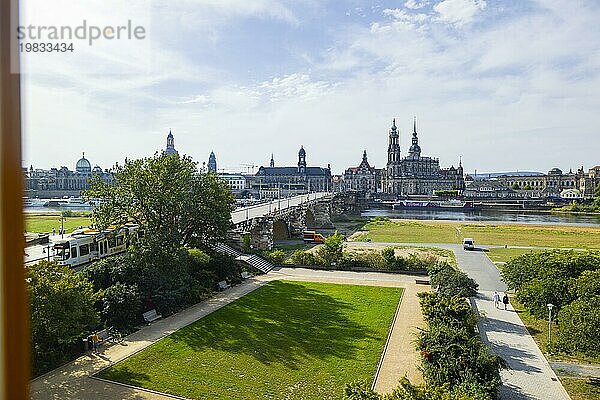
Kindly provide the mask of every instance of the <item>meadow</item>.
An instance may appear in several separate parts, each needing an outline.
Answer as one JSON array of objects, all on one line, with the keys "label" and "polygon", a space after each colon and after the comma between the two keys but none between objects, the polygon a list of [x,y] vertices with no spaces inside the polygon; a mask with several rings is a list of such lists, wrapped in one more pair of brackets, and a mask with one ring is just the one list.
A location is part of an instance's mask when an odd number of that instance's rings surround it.
[{"label": "meadow", "polygon": [[362,230],[353,235],[352,240],[363,241],[399,243],[460,243],[464,237],[473,237],[478,245],[527,246],[562,248],[600,248],[600,227],[570,226],[547,225],[466,223],[451,221],[384,220],[382,221],[372,221],[363,226]]}]

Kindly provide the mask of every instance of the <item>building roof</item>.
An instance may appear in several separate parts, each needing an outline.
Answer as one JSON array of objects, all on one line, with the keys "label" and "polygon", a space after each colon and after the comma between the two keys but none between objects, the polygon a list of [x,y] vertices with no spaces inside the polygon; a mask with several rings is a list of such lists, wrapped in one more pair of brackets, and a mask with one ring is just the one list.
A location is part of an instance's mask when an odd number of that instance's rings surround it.
[{"label": "building roof", "polygon": [[298,167],[260,167],[259,172],[258,170],[257,175],[279,176],[282,175],[297,175],[320,176],[325,176],[330,175],[330,171],[326,168],[318,167],[306,167],[305,172],[301,174],[298,170]]}]

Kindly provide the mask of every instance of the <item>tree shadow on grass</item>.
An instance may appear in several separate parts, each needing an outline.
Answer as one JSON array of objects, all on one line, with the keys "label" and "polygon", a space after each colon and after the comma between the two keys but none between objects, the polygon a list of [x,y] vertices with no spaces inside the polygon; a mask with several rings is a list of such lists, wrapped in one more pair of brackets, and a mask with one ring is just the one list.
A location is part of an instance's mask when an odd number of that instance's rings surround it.
[{"label": "tree shadow on grass", "polygon": [[377,338],[373,330],[348,318],[344,313],[354,309],[354,305],[335,299],[321,291],[309,288],[295,283],[276,281],[187,327],[171,335],[170,339],[176,342],[183,342],[196,351],[209,349],[220,350],[236,354],[247,354],[265,364],[280,363],[289,368],[297,369],[307,357],[325,358],[330,357],[351,358],[355,356],[358,348],[357,343],[366,338]]},{"label": "tree shadow on grass", "polygon": [[143,386],[149,381],[150,377],[148,374],[131,371],[128,367],[124,365],[120,365],[119,368],[111,368],[103,371],[98,374],[98,377],[115,381],[120,382],[126,382],[133,385],[138,386]]}]

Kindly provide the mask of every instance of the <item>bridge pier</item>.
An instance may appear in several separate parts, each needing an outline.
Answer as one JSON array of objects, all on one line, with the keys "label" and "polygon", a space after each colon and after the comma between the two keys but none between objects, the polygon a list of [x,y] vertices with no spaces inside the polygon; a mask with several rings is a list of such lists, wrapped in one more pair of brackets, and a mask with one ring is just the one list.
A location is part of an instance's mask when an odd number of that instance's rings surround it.
[{"label": "bridge pier", "polygon": [[238,211],[238,215],[245,214],[245,218],[239,216],[235,221],[234,227],[229,236],[231,243],[240,249],[244,249],[244,242],[249,243],[253,249],[272,250],[274,240],[297,238],[301,238],[304,230],[311,229],[333,229],[332,216],[355,214],[361,208],[354,197],[338,194],[318,198],[304,201],[284,208],[274,207],[270,204],[263,206],[264,210],[258,217],[256,212],[248,212],[248,209]]}]

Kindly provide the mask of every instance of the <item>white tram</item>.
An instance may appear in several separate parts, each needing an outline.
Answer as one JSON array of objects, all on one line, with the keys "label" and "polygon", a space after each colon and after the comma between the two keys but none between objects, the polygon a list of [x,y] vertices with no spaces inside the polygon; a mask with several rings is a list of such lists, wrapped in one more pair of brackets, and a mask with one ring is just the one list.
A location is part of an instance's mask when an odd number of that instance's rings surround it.
[{"label": "white tram", "polygon": [[133,223],[128,223],[120,227],[111,226],[101,232],[94,229],[86,228],[75,230],[71,235],[69,239],[56,242],[53,247],[54,251],[54,260],[61,265],[65,265],[72,268],[106,257],[124,252],[131,243],[136,239],[142,235],[138,225]]}]

